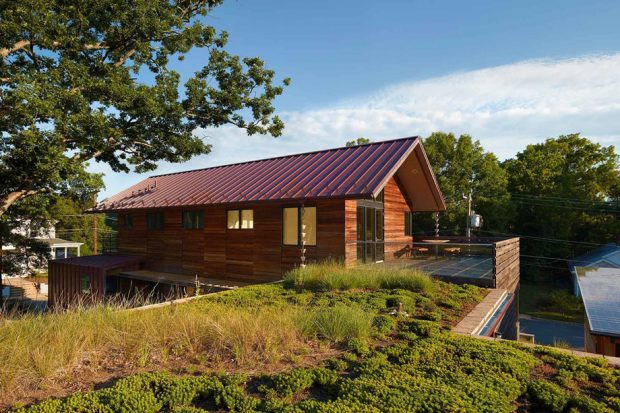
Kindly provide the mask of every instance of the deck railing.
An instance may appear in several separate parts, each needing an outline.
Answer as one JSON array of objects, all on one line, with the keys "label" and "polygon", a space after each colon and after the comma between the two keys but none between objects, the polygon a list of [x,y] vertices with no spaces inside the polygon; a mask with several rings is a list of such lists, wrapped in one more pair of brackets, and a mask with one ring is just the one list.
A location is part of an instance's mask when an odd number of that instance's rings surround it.
[{"label": "deck railing", "polygon": [[458,283],[468,283],[490,288],[504,288],[511,291],[517,286],[519,277],[519,238],[477,237],[442,237],[436,238],[432,237],[416,237],[411,244],[396,261],[398,265],[420,269],[443,280]]}]

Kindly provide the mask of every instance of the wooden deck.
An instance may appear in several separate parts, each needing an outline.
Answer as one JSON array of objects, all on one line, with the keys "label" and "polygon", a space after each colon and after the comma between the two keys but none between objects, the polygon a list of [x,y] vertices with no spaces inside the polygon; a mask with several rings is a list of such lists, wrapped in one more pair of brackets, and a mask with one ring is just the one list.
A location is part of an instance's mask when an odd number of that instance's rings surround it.
[{"label": "wooden deck", "polygon": [[197,279],[201,286],[205,287],[230,290],[245,286],[252,284],[243,282],[223,279],[200,277],[197,278],[190,275],[156,271],[148,270],[123,271],[118,275],[121,277],[161,284],[166,284],[184,286],[195,286]]}]

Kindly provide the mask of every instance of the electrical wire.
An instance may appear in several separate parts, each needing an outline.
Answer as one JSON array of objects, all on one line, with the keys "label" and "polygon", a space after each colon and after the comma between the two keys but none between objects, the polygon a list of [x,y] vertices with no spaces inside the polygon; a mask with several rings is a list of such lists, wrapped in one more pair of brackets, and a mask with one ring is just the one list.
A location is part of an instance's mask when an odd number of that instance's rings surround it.
[{"label": "electrical wire", "polygon": [[596,246],[607,245],[604,243],[597,243],[582,241],[578,241],[564,240],[555,238],[543,237],[531,236],[527,235],[515,234],[506,233],[493,231],[479,230],[485,233],[502,235],[518,237],[524,238],[528,238],[553,242],[570,243],[588,245],[592,245]]}]

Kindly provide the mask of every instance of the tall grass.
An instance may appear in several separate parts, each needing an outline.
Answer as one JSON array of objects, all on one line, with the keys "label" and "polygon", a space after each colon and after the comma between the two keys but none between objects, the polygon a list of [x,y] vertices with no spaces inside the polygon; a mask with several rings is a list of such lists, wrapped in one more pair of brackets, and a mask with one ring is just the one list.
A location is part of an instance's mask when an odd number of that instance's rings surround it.
[{"label": "tall grass", "polygon": [[[285,291],[280,284],[250,288],[224,294],[254,297],[254,302],[236,306],[231,298],[226,303],[204,297],[185,303],[138,311],[127,311],[132,303],[120,302],[113,304],[92,306],[92,303],[63,312],[31,314],[14,314],[14,318],[0,319],[0,405],[29,395],[33,390],[69,380],[76,371],[86,374],[120,367],[120,373],[126,373],[141,367],[208,363],[213,367],[220,363],[224,365],[233,362],[244,368],[251,368],[293,359],[310,350],[309,341],[319,339],[334,343],[345,342],[352,338],[365,338],[369,336],[372,316],[357,307],[338,306],[325,308],[310,308],[279,301],[278,295]],[[279,305],[263,305],[255,296],[269,296]]]},{"label": "tall grass", "polygon": [[402,289],[417,292],[431,292],[435,286],[433,280],[427,275],[419,271],[410,269],[396,269],[383,265],[369,265],[347,268],[342,263],[335,261],[328,261],[321,263],[309,265],[304,268],[297,268],[288,273],[285,278],[285,284],[290,287],[294,287],[314,291],[326,291],[360,289],[374,290],[379,289]]},{"label": "tall grass", "polygon": [[352,338],[364,339],[369,337],[371,329],[371,316],[360,308],[341,305],[333,307],[314,309],[308,312],[303,313],[298,319],[298,327],[301,333],[308,337],[317,337],[326,339],[333,342],[345,342]]}]

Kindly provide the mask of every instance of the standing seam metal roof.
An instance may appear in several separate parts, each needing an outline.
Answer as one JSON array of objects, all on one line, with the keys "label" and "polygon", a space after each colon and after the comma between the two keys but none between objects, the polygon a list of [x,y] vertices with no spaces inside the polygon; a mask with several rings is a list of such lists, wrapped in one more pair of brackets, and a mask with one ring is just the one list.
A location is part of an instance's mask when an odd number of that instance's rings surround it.
[{"label": "standing seam metal roof", "polygon": [[152,176],[105,200],[90,211],[97,211],[186,206],[277,200],[293,200],[323,198],[364,197],[376,194],[388,175],[397,168],[419,143],[419,137],[411,137],[386,141],[351,147],[345,147],[201,169],[183,172]]}]

